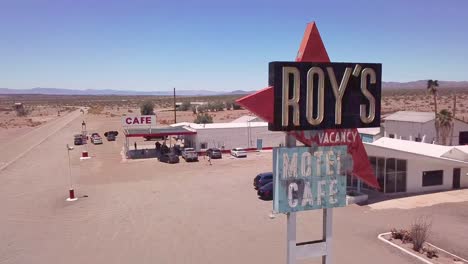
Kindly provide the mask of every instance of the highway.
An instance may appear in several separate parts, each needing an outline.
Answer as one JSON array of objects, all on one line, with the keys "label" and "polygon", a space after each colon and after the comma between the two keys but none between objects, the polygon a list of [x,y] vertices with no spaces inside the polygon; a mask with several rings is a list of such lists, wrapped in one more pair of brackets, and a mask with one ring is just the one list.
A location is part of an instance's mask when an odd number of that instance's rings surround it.
[{"label": "highway", "polygon": [[1,145],[0,146],[2,150],[0,153],[0,172],[6,168],[33,149],[42,143],[48,138],[53,135],[58,131],[81,115],[80,110],[76,110],[65,115],[59,118],[45,124],[21,136],[14,138],[10,141]]}]

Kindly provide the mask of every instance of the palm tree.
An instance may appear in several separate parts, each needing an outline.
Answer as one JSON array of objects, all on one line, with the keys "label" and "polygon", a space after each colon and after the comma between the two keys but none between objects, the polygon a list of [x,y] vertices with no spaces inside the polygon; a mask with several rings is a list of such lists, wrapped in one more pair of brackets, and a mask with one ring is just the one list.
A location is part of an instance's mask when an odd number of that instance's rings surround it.
[{"label": "palm tree", "polygon": [[442,109],[438,114],[436,119],[440,129],[441,144],[443,145],[447,145],[447,139],[451,131],[453,122],[452,113],[446,109]]},{"label": "palm tree", "polygon": [[438,81],[436,80],[428,80],[427,83],[427,89],[429,93],[433,96],[434,103],[435,123],[436,136],[435,143],[437,144],[439,141],[439,126],[437,116],[438,115],[437,102],[438,85]]}]

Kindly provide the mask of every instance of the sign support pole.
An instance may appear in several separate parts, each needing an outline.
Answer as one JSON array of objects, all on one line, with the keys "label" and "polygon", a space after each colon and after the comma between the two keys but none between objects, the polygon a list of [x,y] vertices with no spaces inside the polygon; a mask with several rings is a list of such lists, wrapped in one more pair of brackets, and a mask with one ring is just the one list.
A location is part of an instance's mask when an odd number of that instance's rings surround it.
[{"label": "sign support pole", "polygon": [[[322,240],[314,243],[324,244],[325,252],[321,251],[320,247],[316,250],[311,251],[310,253],[315,254],[322,254],[322,264],[332,264],[332,238],[333,212],[333,208],[322,208],[323,214],[323,231]],[[301,247],[297,243],[297,227],[296,212],[287,213],[287,264],[295,264],[298,257],[297,249]],[[288,133],[285,137],[285,146],[290,148],[296,146],[296,139]]]},{"label": "sign support pole", "polygon": [[332,262],[332,236],[333,214],[333,208],[326,208],[324,209],[323,210],[323,241],[325,242],[326,248],[326,254],[322,256],[322,264],[331,264]]},{"label": "sign support pole", "polygon": [[287,214],[287,264],[295,264],[296,262],[296,213],[292,212]]},{"label": "sign support pole", "polygon": [[[287,264],[295,264],[296,262],[296,212],[291,212],[287,214]],[[288,134],[286,134],[285,139],[285,143],[286,147],[295,147],[296,145],[296,139],[292,136]]]}]

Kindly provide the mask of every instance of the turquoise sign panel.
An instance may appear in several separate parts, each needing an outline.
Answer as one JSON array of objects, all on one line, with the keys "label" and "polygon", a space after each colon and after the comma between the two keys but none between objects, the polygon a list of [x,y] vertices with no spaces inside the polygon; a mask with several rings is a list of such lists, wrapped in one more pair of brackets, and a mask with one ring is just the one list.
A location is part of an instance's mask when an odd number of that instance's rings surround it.
[{"label": "turquoise sign panel", "polygon": [[348,155],[346,146],[315,146],[311,147],[279,148],[274,148],[273,153],[273,167],[274,187],[273,210],[280,213],[296,212],[300,211],[327,208],[342,207],[346,205],[346,175],[352,171],[352,157]]},{"label": "turquoise sign panel", "polygon": [[257,150],[262,150],[262,144],[263,146],[262,142],[262,139],[257,139]]}]

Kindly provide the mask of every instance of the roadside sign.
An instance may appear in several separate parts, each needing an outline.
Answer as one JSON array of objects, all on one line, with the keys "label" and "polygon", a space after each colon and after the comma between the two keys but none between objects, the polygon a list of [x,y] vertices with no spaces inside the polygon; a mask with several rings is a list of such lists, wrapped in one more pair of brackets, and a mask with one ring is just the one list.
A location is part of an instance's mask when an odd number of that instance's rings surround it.
[{"label": "roadside sign", "polygon": [[285,213],[346,206],[346,174],[352,170],[352,159],[347,153],[347,146],[328,146],[326,147],[307,147],[285,148],[275,148],[273,152],[273,177],[274,183],[273,210],[280,213]]},{"label": "roadside sign", "polygon": [[269,124],[269,129],[275,131],[310,130],[336,128],[380,127],[381,69],[381,64],[369,63],[323,63],[301,62],[270,62],[269,67],[269,85],[274,87],[274,117],[273,122]]},{"label": "roadside sign", "polygon": [[[381,64],[355,63],[331,63],[315,23],[309,23],[307,27],[296,58],[296,62],[270,62],[269,86],[235,101],[268,122],[270,131],[288,131],[285,138],[286,148],[274,148],[273,167],[273,211],[287,214],[286,260],[288,264],[295,264],[297,260],[313,257],[321,257],[323,264],[333,264],[332,243],[333,207],[346,206],[346,175],[353,175],[374,188],[380,188],[357,130],[358,127],[378,127],[380,123]],[[323,208],[323,235],[321,240],[297,243],[296,212]],[[296,139],[308,147],[295,148]]]},{"label": "roadside sign", "polygon": [[154,115],[133,115],[129,116],[122,116],[121,123],[122,121],[122,126],[126,127],[131,126],[156,126],[156,116]]}]

